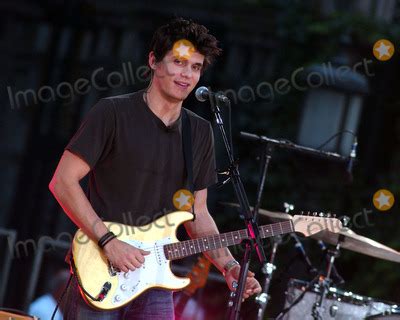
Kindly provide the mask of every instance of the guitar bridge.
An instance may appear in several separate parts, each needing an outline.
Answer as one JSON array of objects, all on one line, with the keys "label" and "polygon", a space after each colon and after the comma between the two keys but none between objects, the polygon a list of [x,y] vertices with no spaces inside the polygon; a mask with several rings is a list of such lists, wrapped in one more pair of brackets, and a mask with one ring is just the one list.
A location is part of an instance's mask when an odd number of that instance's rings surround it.
[{"label": "guitar bridge", "polygon": [[117,268],[114,268],[114,267],[110,261],[108,261],[108,269],[110,276],[116,276],[117,274],[117,272],[121,271]]}]

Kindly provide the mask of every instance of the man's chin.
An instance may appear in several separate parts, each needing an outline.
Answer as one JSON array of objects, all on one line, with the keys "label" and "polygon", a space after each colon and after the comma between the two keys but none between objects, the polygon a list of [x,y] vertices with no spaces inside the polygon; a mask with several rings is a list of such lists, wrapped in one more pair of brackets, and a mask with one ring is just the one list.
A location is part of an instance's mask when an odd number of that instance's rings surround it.
[{"label": "man's chin", "polygon": [[182,102],[189,96],[190,92],[189,90],[188,92],[176,93],[173,94],[172,98],[173,98],[178,102]]}]

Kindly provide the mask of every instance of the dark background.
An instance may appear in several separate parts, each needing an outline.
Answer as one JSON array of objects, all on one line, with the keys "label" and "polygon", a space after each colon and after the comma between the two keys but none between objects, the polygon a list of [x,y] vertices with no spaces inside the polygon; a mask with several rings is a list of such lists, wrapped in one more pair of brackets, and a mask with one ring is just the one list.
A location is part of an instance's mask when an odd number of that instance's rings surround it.
[{"label": "dark background", "polygon": [[[0,284],[5,291],[3,306],[24,309],[29,301],[28,288],[38,241],[45,236],[55,239],[65,232],[73,233],[75,229],[48,190],[48,184],[64,148],[88,110],[99,98],[133,91],[146,87],[147,83],[137,74],[132,82],[113,88],[107,86],[106,75],[114,71],[121,72],[123,63],[130,63],[134,71],[147,63],[148,44],[155,29],[176,15],[190,18],[205,25],[220,41],[224,54],[204,75],[198,84],[241,94],[239,99],[232,99],[232,132],[236,155],[249,199],[254,203],[259,173],[258,146],[240,139],[239,132],[246,131],[265,135],[272,138],[283,138],[316,148],[339,130],[350,129],[357,133],[359,145],[353,183],[349,183],[344,164],[303,156],[276,148],[271,161],[262,204],[263,208],[282,211],[285,200],[295,205],[295,212],[306,210],[330,212],[351,217],[364,210],[370,210],[368,224],[362,219],[351,225],[354,231],[396,249],[400,248],[398,202],[387,212],[377,211],[372,202],[373,193],[382,188],[390,190],[396,198],[400,195],[399,179],[400,161],[400,118],[399,71],[400,1],[394,0],[300,1],[278,0],[208,1],[59,1],[13,1],[3,0],[0,4],[1,123],[0,228],[17,231],[17,241],[31,240],[27,252],[10,250],[8,233],[1,240],[0,265],[6,261],[7,254],[14,253],[8,280]],[[400,303],[400,276],[397,264],[343,250],[336,264],[346,282],[344,289],[376,298]],[[275,93],[273,97],[252,97],[250,89],[265,81],[273,84],[279,78],[289,79],[297,68],[310,68],[331,62],[333,66],[352,65],[364,59],[368,60],[370,76],[363,71],[333,85],[309,86],[304,91],[293,88],[286,94]],[[268,315],[273,316],[281,309],[287,280],[291,277],[309,279],[305,266],[293,248],[293,243],[287,240],[278,253],[277,268]],[[88,93],[69,96],[65,86],[53,100],[48,94],[36,101],[33,96],[17,105],[9,94],[30,89],[37,94],[44,85],[56,89],[61,82],[75,83],[79,78],[89,78],[97,68],[105,68],[98,78],[105,89],[92,88]],[[236,212],[219,205],[218,201],[236,201],[230,184],[219,190],[210,190],[210,209],[221,230],[227,231],[244,227]],[[33,298],[43,294],[56,271],[64,266],[65,248],[47,248],[40,271],[39,283],[33,292]],[[389,61],[378,61],[372,54],[373,44],[380,39],[389,39],[397,51]],[[348,156],[352,137],[346,133],[330,144],[327,149]],[[192,96],[183,105],[212,121],[207,104],[200,104]],[[227,163],[220,133],[215,129],[218,168],[223,169]],[[317,267],[322,255],[314,240],[306,239],[304,243]],[[254,257],[252,267],[260,277],[259,266]],[[245,307],[255,308],[250,300]],[[240,258],[240,249],[232,250]],[[218,291],[228,293],[223,285]],[[191,267],[192,259],[185,262]]]}]

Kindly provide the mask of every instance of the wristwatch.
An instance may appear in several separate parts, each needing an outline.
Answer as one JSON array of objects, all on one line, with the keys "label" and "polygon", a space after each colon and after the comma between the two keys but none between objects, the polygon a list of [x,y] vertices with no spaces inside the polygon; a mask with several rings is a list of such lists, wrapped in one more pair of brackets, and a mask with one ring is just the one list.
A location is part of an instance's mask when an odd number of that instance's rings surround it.
[{"label": "wristwatch", "polygon": [[225,264],[225,266],[223,268],[223,275],[225,278],[226,273],[232,269],[235,265],[239,265],[239,262],[235,260],[232,260]]}]

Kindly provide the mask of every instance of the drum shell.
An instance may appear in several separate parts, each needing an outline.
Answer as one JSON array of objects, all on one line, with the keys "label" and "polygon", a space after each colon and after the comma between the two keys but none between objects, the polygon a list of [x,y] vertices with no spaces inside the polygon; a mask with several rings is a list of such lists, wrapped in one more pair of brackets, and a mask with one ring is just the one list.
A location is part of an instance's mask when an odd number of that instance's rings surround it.
[{"label": "drum shell", "polygon": [[[380,301],[367,297],[359,295],[332,287],[330,287],[320,309],[322,319],[348,319],[352,320],[363,319],[400,319],[400,317],[394,318],[399,310],[393,307],[394,303]],[[301,301],[290,309],[283,319],[290,320],[298,319],[313,320],[312,311],[315,302],[319,297],[319,290],[318,286],[314,286],[308,293],[307,291]],[[286,296],[285,308],[289,307],[304,291],[309,283],[296,279],[292,279],[289,284]]]},{"label": "drum shell", "polygon": [[[329,295],[324,300],[320,309],[321,311],[320,317],[325,320],[333,319],[340,320],[353,320],[364,319],[368,315],[369,309],[369,305],[359,305],[348,302],[344,302],[341,298]],[[313,320],[312,313],[312,309],[315,302],[318,297],[316,292],[307,292],[299,303],[294,306],[285,316],[283,319],[288,320],[296,320],[300,319],[309,320]],[[299,295],[303,293],[303,290],[292,286],[288,290],[285,305],[286,309]]]}]

